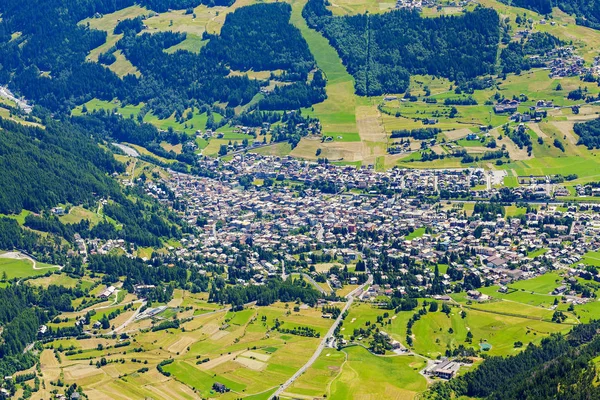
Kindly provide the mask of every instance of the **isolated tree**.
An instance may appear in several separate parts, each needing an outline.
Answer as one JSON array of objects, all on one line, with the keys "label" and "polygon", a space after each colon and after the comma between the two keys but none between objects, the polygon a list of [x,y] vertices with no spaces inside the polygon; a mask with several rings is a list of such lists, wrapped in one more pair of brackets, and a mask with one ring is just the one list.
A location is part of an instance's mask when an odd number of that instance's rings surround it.
[{"label": "isolated tree", "polygon": [[220,156],[225,156],[227,154],[228,150],[227,145],[223,144],[220,147],[218,154]]}]

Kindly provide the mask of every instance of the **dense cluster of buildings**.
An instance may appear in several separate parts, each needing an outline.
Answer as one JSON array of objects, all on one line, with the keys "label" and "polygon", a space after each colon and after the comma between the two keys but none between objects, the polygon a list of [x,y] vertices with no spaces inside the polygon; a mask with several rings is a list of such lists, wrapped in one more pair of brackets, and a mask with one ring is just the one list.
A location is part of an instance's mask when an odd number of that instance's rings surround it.
[{"label": "dense cluster of buildings", "polygon": [[[191,225],[199,228],[195,234],[188,234],[181,240],[182,248],[172,249],[173,254],[200,269],[215,267],[239,268],[237,284],[263,284],[268,278],[285,273],[285,265],[294,266],[300,253],[311,263],[312,252],[331,255],[339,264],[352,264],[362,258],[376,277],[376,284],[360,295],[363,300],[372,300],[395,293],[417,292],[428,296],[438,279],[432,270],[424,267],[444,261],[463,275],[476,276],[480,283],[506,285],[516,280],[530,278],[556,268],[569,269],[575,276],[582,267],[577,265],[585,253],[598,248],[597,234],[600,230],[600,215],[584,208],[572,207],[565,211],[551,205],[515,218],[500,215],[485,219],[477,211],[470,216],[461,206],[425,201],[426,196],[432,196],[441,190],[464,191],[487,180],[486,173],[481,170],[458,171],[394,170],[379,172],[366,168],[342,167],[255,155],[239,155],[229,162],[214,167],[217,177],[201,177],[174,172],[166,182],[166,190],[150,182],[145,185],[147,193],[167,203],[176,198],[182,218]],[[391,273],[383,271],[380,259],[382,253],[389,259],[410,257],[416,264],[401,266]],[[439,274],[444,293],[451,293],[460,282],[448,274]],[[324,273],[332,289],[352,283]],[[239,184],[242,176],[255,183],[246,188]],[[403,275],[411,275],[415,284],[405,286]],[[548,251],[534,258],[528,255],[541,248]],[[260,256],[263,251],[276,255],[269,261]],[[461,255],[457,260],[447,260],[450,254]],[[251,251],[239,244],[251,245]],[[415,265],[423,266],[421,270],[415,270]],[[408,238],[410,232],[420,232]],[[215,161],[207,161],[210,168]]]}]

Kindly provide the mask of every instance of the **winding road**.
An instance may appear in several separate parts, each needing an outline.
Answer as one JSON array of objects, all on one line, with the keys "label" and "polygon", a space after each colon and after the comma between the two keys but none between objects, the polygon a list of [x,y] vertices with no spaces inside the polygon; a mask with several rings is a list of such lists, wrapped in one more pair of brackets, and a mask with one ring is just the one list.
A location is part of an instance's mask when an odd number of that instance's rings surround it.
[{"label": "winding road", "polygon": [[324,337],[311,357],[299,370],[276,390],[269,398],[270,400],[276,398],[297,380],[303,373],[307,371],[318,358],[332,336],[334,332],[341,322],[345,312],[349,309],[353,302],[356,294],[363,290],[367,286],[372,285],[373,277],[370,273],[367,280],[365,283],[354,290],[346,296],[347,300],[344,307],[339,315]]},{"label": "winding road", "polygon": [[8,252],[0,255],[0,258],[5,258],[10,259],[21,260],[25,259],[31,261],[33,265],[33,269],[36,270],[53,269],[57,269],[62,270],[64,266],[57,266],[59,265],[54,266],[38,267],[37,265],[37,261],[31,256],[22,252],[16,251]]}]

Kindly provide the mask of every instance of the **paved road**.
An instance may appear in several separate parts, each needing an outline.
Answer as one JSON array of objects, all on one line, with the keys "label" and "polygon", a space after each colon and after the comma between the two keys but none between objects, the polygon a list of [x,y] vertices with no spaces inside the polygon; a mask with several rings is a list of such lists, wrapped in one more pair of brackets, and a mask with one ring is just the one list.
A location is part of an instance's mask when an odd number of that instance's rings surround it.
[{"label": "paved road", "polygon": [[299,378],[302,374],[308,370],[321,354],[327,343],[342,320],[344,313],[349,309],[353,302],[356,294],[367,286],[371,284],[373,280],[373,276],[369,273],[369,278],[364,284],[357,288],[346,296],[347,301],[342,311],[328,331],[311,357],[304,366],[301,367],[295,374],[279,387],[275,393],[269,397],[270,400],[280,395]]},{"label": "paved road", "polygon": [[53,269],[57,269],[62,270],[64,266],[55,265],[43,267],[38,267],[37,262],[33,256],[23,251],[19,250],[20,251],[15,251],[7,252],[1,255],[0,254],[0,258],[6,258],[19,260],[26,259],[32,262],[32,268],[35,270]]},{"label": "paved road", "polygon": [[141,309],[147,304],[147,300],[143,300],[141,306],[137,308],[133,315],[127,320],[122,324],[106,334],[111,335],[114,333],[116,333],[122,330],[135,320],[135,319],[139,314]]},{"label": "paved road", "polygon": [[133,157],[138,157],[140,156],[139,152],[135,149],[131,147],[118,143],[112,143],[114,146],[119,148],[127,155]]},{"label": "paved road", "polygon": [[25,101],[14,96],[12,92],[6,87],[2,86],[0,86],[0,98],[5,98],[14,101],[20,109],[21,109],[27,114],[31,113],[33,107],[30,105]]},{"label": "paved road", "polygon": [[311,276],[305,273],[300,273],[301,276],[308,280],[308,282],[312,284],[315,288],[323,294],[329,294],[326,290],[319,285]]},{"label": "paved road", "polygon": [[285,262],[282,258],[281,260],[282,268],[282,272],[281,276],[283,281],[285,281],[287,279],[288,275],[285,270]]}]

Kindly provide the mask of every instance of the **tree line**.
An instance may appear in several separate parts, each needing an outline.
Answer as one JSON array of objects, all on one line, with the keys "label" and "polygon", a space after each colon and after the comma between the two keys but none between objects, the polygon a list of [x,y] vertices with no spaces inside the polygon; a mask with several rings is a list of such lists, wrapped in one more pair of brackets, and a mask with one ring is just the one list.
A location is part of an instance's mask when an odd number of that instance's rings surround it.
[{"label": "tree line", "polygon": [[[306,106],[322,100],[324,91],[307,81],[308,74],[314,67],[314,59],[299,31],[289,23],[291,8],[286,4],[260,4],[241,8],[228,15],[220,36],[208,36],[209,42],[198,54],[182,50],[169,55],[164,50],[185,40],[187,35],[181,33],[163,32],[152,34],[143,33],[143,18],[119,21],[114,31],[124,35],[122,39],[98,58],[101,63],[110,64],[115,61],[114,51],[119,50],[141,72],[141,76],[127,75],[122,79],[103,65],[85,60],[90,51],[106,42],[107,32],[91,29],[87,24],[78,24],[82,19],[119,10],[134,4],[135,0],[76,0],[67,4],[61,0],[48,0],[41,6],[34,0],[6,0],[0,6],[0,84],[9,84],[14,91],[37,103],[36,113],[45,113],[44,108],[56,113],[68,113],[74,106],[95,98],[106,100],[118,99],[127,104],[138,104],[142,102],[160,118],[168,117],[177,111],[181,112],[194,104],[226,103],[231,107],[248,103],[266,83],[242,76],[229,76],[230,68],[245,70],[285,69],[284,78],[297,83],[292,89],[279,90],[271,101],[263,104],[267,108],[291,109]],[[139,0],[138,4],[160,12],[170,9],[191,8],[200,4],[228,6],[232,0]],[[13,32],[22,33],[12,41]]]},{"label": "tree line", "polygon": [[588,121],[574,124],[574,131],[579,137],[578,144],[583,144],[589,149],[595,149],[600,148],[600,119],[596,119]]},{"label": "tree line", "polygon": [[119,163],[107,152],[98,147],[86,134],[70,124],[48,120],[45,129],[29,127],[0,118],[0,128],[3,132],[0,138],[0,213],[19,213],[23,208],[34,212],[61,203],[71,203],[78,204],[94,202],[95,196],[117,196],[120,187],[106,174],[124,171],[123,165]]},{"label": "tree line", "polygon": [[544,15],[548,15],[552,14],[552,8],[557,7],[567,14],[574,15],[578,25],[586,26],[595,29],[600,29],[600,5],[597,1],[577,0],[501,0],[503,3],[532,10]]},{"label": "tree line", "polygon": [[426,74],[445,77],[460,82],[494,72],[499,36],[499,16],[494,10],[480,7],[459,16],[432,18],[424,18],[416,11],[403,9],[376,15],[364,14],[336,17],[326,8],[327,0],[310,0],[303,10],[303,15],[311,27],[321,32],[338,52],[349,73],[354,76],[356,93],[360,95],[379,95],[385,93],[403,93],[408,87],[410,74]]},{"label": "tree line", "polygon": [[595,385],[596,369],[593,361],[600,353],[600,336],[596,336],[600,325],[599,321],[592,321],[588,324],[578,325],[566,336],[555,334],[542,340],[540,345],[529,344],[525,350],[514,356],[504,357],[488,357],[477,369],[468,372],[450,381],[436,384],[424,395],[424,399],[439,400],[464,396],[502,400],[507,399],[543,399],[556,398],[573,399],[596,398],[600,397],[600,389]]}]

